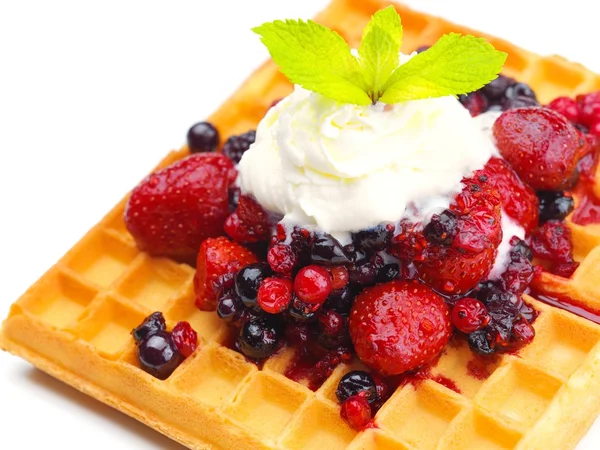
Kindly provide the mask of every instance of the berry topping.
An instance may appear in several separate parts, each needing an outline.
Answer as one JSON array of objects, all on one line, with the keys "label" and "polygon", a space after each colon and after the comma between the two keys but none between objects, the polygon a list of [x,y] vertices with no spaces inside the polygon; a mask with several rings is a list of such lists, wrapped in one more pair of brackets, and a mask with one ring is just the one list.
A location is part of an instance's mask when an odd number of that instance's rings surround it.
[{"label": "berry topping", "polygon": [[231,289],[222,293],[218,300],[216,310],[219,317],[229,323],[236,322],[240,318],[244,308],[243,304],[233,289]]},{"label": "berry topping", "polygon": [[559,191],[538,191],[537,195],[539,199],[539,207],[540,221],[544,222],[550,220],[562,220],[568,216],[574,209],[574,200],[572,196],[569,192]]},{"label": "berry topping", "polygon": [[584,125],[591,128],[594,124],[598,122],[600,118],[600,91],[594,92],[577,96],[576,100],[579,112],[579,121]]},{"label": "berry topping", "polygon": [[267,259],[272,270],[275,272],[283,274],[290,274],[297,263],[297,257],[291,246],[284,244],[277,244],[270,249],[267,256]]},{"label": "berry topping", "polygon": [[434,214],[429,222],[425,227],[423,232],[426,239],[433,244],[440,245],[451,245],[457,233],[457,221],[456,216],[451,210],[445,210],[439,214]]},{"label": "berry topping", "polygon": [[532,252],[525,242],[517,237],[512,237],[510,244],[512,247],[509,254],[510,261],[501,277],[503,285],[505,291],[520,296],[529,286],[533,278],[534,270],[531,262],[532,256]]},{"label": "berry topping", "polygon": [[577,123],[579,120],[579,110],[576,101],[568,97],[559,97],[550,102],[546,107],[555,111],[561,114],[567,118],[570,122]]},{"label": "berry topping", "polygon": [[573,260],[573,248],[570,229],[562,222],[554,220],[549,220],[532,233],[531,245],[534,256],[544,261],[551,272],[566,278],[570,277],[579,264]]},{"label": "berry topping", "polygon": [[339,241],[329,234],[327,233],[318,232],[315,237],[311,247],[311,261],[317,263],[327,265],[332,265],[345,264],[351,262],[349,255],[347,253]]},{"label": "berry topping", "polygon": [[171,333],[172,338],[178,350],[183,356],[185,358],[189,357],[196,349],[198,344],[198,337],[196,332],[188,322],[183,321],[176,324]]},{"label": "berry topping", "polygon": [[300,300],[308,304],[319,305],[324,303],[332,290],[332,277],[328,270],[321,266],[314,265],[310,265],[301,269],[296,276],[294,280],[294,291]]},{"label": "berry topping", "polygon": [[402,281],[398,280],[365,289],[357,298],[351,311],[349,324],[351,337],[358,357],[368,366],[384,375],[400,374],[417,368],[433,360],[442,350],[448,341],[451,331],[448,307],[442,298],[426,285],[416,281]]},{"label": "berry topping", "polygon": [[384,283],[393,280],[398,277],[400,272],[400,268],[399,264],[395,263],[386,264],[378,270],[376,281],[378,283]]},{"label": "berry topping", "polygon": [[255,309],[257,308],[257,299],[259,287],[267,277],[271,276],[271,270],[267,263],[254,263],[244,267],[239,271],[235,277],[235,289],[237,294],[246,306]]},{"label": "berry topping", "polygon": [[137,348],[137,353],[141,368],[145,371],[157,378],[163,380],[169,377],[172,373],[180,364],[184,358],[179,352],[171,336],[171,334],[165,331],[159,331],[140,342]]},{"label": "berry topping", "polygon": [[471,298],[463,298],[456,303],[451,312],[451,322],[457,329],[464,333],[471,333],[481,329],[489,323],[490,319],[486,308],[484,304],[478,300]]},{"label": "berry topping", "polygon": [[236,176],[236,171],[231,161],[222,155],[215,153],[202,153],[191,155],[149,176],[133,190],[125,211],[125,223],[136,241],[139,248],[155,256],[165,256],[191,265],[195,264],[201,243],[207,238],[223,235],[225,219],[229,213],[229,202],[228,191]]},{"label": "berry topping", "polygon": [[238,244],[224,237],[210,238],[202,243],[198,256],[196,273],[194,279],[194,283],[196,298],[196,305],[199,309],[207,311],[212,311],[216,308],[219,283],[226,277],[234,274],[244,266],[256,262],[257,258],[250,251]]},{"label": "berry topping", "polygon": [[235,164],[239,164],[243,155],[255,141],[256,136],[256,132],[252,130],[240,135],[232,136],[226,141],[223,147],[223,151],[224,155],[231,159]]},{"label": "berry topping", "polygon": [[363,396],[356,395],[351,397],[350,397],[343,402],[341,406],[341,416],[350,426],[352,428],[359,431],[366,427],[371,419],[371,415],[372,413],[371,408],[368,402]]},{"label": "berry topping", "polygon": [[489,175],[491,184],[497,189],[500,194],[502,201],[502,205],[507,214],[519,223],[526,231],[531,232],[538,224],[538,199],[533,189],[523,182],[516,173],[505,160],[498,158],[492,157],[486,165],[486,171]]},{"label": "berry topping", "polygon": [[392,225],[387,225],[381,224],[368,230],[364,230],[351,234],[352,240],[356,248],[366,252],[376,252],[388,248],[390,244],[395,227]]},{"label": "berry topping", "polygon": [[288,307],[292,299],[292,284],[290,280],[281,278],[266,278],[259,287],[257,297],[258,304],[263,311],[272,314],[277,314],[285,311]]},{"label": "berry topping", "polygon": [[539,103],[534,92],[529,85],[522,83],[516,83],[507,87],[502,104],[503,110],[506,110],[514,108],[527,107],[535,107],[539,106]]},{"label": "berry topping", "polygon": [[145,318],[145,319],[141,325],[134,329],[131,334],[138,345],[142,340],[160,331],[166,331],[166,323],[163,314],[160,312],[156,312]]},{"label": "berry topping", "polygon": [[187,143],[191,153],[212,152],[216,150],[219,145],[220,140],[218,131],[210,122],[199,122],[192,126],[187,133]]},{"label": "berry topping", "polygon": [[470,113],[474,117],[488,110],[488,101],[485,97],[481,92],[476,91],[465,95],[459,95],[458,98],[460,102]]},{"label": "berry topping", "polygon": [[293,296],[292,302],[289,309],[289,315],[295,320],[301,322],[308,322],[316,317],[316,312],[320,307],[322,305],[315,305],[302,302],[302,301],[295,296]]},{"label": "berry topping", "polygon": [[500,75],[482,88],[481,89],[481,93],[490,101],[497,104],[501,102],[504,98],[508,88],[517,82],[513,79],[504,75]]},{"label": "berry topping", "polygon": [[245,322],[240,331],[237,343],[241,353],[250,358],[259,360],[264,359],[272,355],[278,347],[282,337],[281,328],[281,324],[271,317],[256,317]]},{"label": "berry topping", "polygon": [[578,161],[580,146],[579,133],[564,116],[546,108],[518,108],[503,113],[496,121],[493,127],[493,131],[499,151],[522,179],[535,189],[556,190],[563,189],[569,185]]},{"label": "berry topping", "polygon": [[341,378],[336,391],[336,395],[339,402],[342,403],[350,397],[357,395],[362,392],[366,393],[365,397],[371,404],[379,399],[379,397],[375,381],[369,373],[357,370],[349,372]]},{"label": "berry topping", "polygon": [[334,266],[329,269],[332,277],[332,281],[331,285],[333,290],[343,289],[348,283],[349,279],[349,274],[347,269],[343,266]]},{"label": "berry topping", "polygon": [[266,241],[269,237],[271,228],[268,214],[252,196],[243,195],[238,198],[237,208],[235,212],[228,217],[225,223],[225,231],[236,241],[244,243],[252,243],[260,241]]},{"label": "berry topping", "polygon": [[320,314],[318,319],[319,323],[319,328],[326,336],[331,337],[336,337],[342,334],[346,326],[346,322],[344,317],[339,313],[332,310],[327,310]]},{"label": "berry topping", "polygon": [[356,290],[352,287],[350,285],[346,285],[344,288],[332,291],[327,300],[325,306],[332,309],[341,314],[347,314],[349,313],[357,294]]}]

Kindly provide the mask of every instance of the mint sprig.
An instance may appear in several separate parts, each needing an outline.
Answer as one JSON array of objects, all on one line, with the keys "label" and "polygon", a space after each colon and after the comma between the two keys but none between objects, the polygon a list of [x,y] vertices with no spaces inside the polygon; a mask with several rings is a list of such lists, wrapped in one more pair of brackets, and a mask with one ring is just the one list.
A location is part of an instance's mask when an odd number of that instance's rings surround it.
[{"label": "mint sprig", "polygon": [[465,94],[478,89],[498,76],[506,59],[507,55],[494,49],[492,45],[480,38],[452,33],[444,36],[429,49],[415,56],[403,65],[399,65],[399,53],[402,40],[402,27],[400,17],[392,5],[375,13],[365,28],[357,57],[352,53],[349,46],[338,33],[312,21],[292,20],[268,22],[252,30],[258,34],[283,74],[293,83],[342,103],[365,105],[379,101],[389,104],[434,97]]}]

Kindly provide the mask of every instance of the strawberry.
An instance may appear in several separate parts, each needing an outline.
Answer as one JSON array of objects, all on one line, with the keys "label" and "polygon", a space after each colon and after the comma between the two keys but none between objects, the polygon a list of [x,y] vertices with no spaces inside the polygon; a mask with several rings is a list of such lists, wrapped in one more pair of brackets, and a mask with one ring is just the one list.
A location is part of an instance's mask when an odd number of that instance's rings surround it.
[{"label": "strawberry", "polygon": [[450,244],[431,242],[421,252],[420,257],[414,261],[420,278],[436,290],[453,295],[467,292],[488,275],[493,265],[497,250],[502,238],[501,221],[501,199],[496,189],[492,186],[490,173],[484,169],[474,173],[472,177],[463,179],[464,188],[449,207],[453,217],[455,230]]},{"label": "strawberry", "polygon": [[535,191],[521,180],[516,173],[505,160],[493,156],[484,167],[490,176],[490,183],[499,191],[502,201],[502,205],[506,213],[515,220],[529,233],[538,225],[539,217],[539,203]]},{"label": "strawberry", "polygon": [[350,334],[358,356],[367,366],[383,375],[395,375],[416,369],[430,362],[443,350],[449,339],[451,332],[448,307],[442,298],[427,286],[417,281],[397,280],[367,288],[357,297],[350,314],[349,325]]},{"label": "strawberry", "polygon": [[196,273],[194,279],[194,285],[196,297],[196,306],[200,309],[206,311],[211,311],[215,310],[217,302],[217,290],[219,286],[228,275],[232,277],[235,273],[243,267],[249,264],[259,262],[254,254],[244,247],[237,243],[231,241],[225,237],[218,237],[216,238],[208,238],[202,244],[198,256]]},{"label": "strawberry", "polygon": [[505,112],[497,119],[493,127],[493,131],[497,146],[501,154],[523,180],[536,190],[563,190],[571,184],[580,154],[581,143],[579,138],[579,134],[572,124],[562,115],[552,110],[544,108],[517,108]]},{"label": "strawberry", "polygon": [[225,230],[230,237],[239,242],[246,243],[252,243],[266,240],[270,237],[271,226],[268,214],[253,197],[247,195],[243,195],[239,198],[236,211],[229,216],[225,224]]},{"label": "strawberry", "polygon": [[201,244],[206,238],[223,235],[224,222],[229,212],[228,192],[237,175],[233,163],[223,155],[215,153],[202,153],[191,155],[169,166],[150,175],[134,189],[125,209],[125,223],[140,249],[153,255],[170,257],[179,262],[194,264]]}]

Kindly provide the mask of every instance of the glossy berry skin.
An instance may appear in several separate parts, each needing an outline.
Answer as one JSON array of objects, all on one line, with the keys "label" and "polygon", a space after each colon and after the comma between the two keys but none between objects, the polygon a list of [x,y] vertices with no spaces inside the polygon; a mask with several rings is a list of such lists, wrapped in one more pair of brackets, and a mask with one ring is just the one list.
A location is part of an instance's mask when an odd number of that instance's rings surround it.
[{"label": "glossy berry skin", "polygon": [[176,324],[171,333],[172,338],[178,350],[183,356],[185,358],[189,357],[196,349],[198,344],[198,337],[196,332],[188,322],[183,321]]},{"label": "glossy berry skin", "polygon": [[217,304],[217,293],[218,281],[225,276],[235,274],[244,266],[257,262],[256,256],[244,247],[237,243],[232,241],[225,237],[219,237],[206,239],[202,244],[198,256],[194,281],[194,285],[196,297],[196,306],[203,311],[214,311]]},{"label": "glossy berry skin", "polygon": [[534,269],[531,263],[532,256],[532,252],[528,245],[516,236],[510,240],[511,249],[509,253],[510,260],[501,278],[504,290],[517,296],[521,296],[529,286],[533,278],[534,273]]},{"label": "glossy berry skin", "polygon": [[187,134],[187,143],[191,153],[213,152],[218,148],[220,139],[218,131],[210,122],[200,122],[193,125],[189,130]]},{"label": "glossy berry skin", "polygon": [[344,288],[348,284],[349,278],[349,274],[347,268],[343,266],[334,266],[329,269],[332,277],[332,290],[336,290]]},{"label": "glossy berry skin", "polygon": [[341,314],[346,315],[349,313],[357,294],[357,289],[347,284],[344,288],[338,290],[332,291],[327,300],[325,306],[332,309]]},{"label": "glossy berry skin", "polygon": [[225,223],[225,230],[227,234],[235,240],[242,243],[253,243],[268,240],[270,235],[271,227],[269,215],[253,197],[246,195],[241,195],[238,199],[236,211],[229,216]]},{"label": "glossy berry skin", "polygon": [[229,159],[218,153],[202,153],[191,155],[149,176],[134,189],[125,209],[125,223],[140,249],[156,256],[169,257],[177,261],[195,265],[201,242],[208,238],[224,235],[224,223],[229,213],[229,189],[238,174]]},{"label": "glossy berry skin", "polygon": [[485,166],[491,185],[499,192],[502,202],[502,206],[508,215],[522,226],[527,232],[531,232],[538,225],[539,217],[538,197],[533,189],[522,181],[517,174],[506,161],[500,158],[492,157]]},{"label": "glossy berry skin", "polygon": [[547,108],[551,109],[561,114],[567,118],[571,122],[575,123],[579,121],[579,110],[576,101],[568,97],[558,97],[548,104]]},{"label": "glossy berry skin", "polygon": [[579,113],[579,121],[586,126],[590,127],[600,119],[600,91],[579,95],[576,98],[577,105]]},{"label": "glossy berry skin", "polygon": [[282,274],[290,274],[297,263],[297,257],[291,246],[284,244],[278,244],[270,248],[267,256],[267,260],[273,271]]},{"label": "glossy berry skin", "polygon": [[366,252],[371,253],[383,250],[389,247],[395,227],[391,225],[380,224],[375,227],[357,232],[351,234],[351,238],[356,248]]},{"label": "glossy berry skin", "polygon": [[442,298],[426,285],[416,281],[405,281],[397,280],[365,289],[357,298],[352,308],[349,323],[350,333],[357,355],[367,366],[383,375],[396,375],[413,370],[429,362],[439,354],[448,342],[451,332],[448,307]]},{"label": "glossy berry skin", "polygon": [[159,331],[140,342],[137,348],[137,353],[141,368],[145,371],[157,378],[162,380],[167,379],[180,364],[184,358],[178,350],[169,332]]},{"label": "glossy berry skin", "polygon": [[481,89],[480,92],[491,102],[496,104],[502,101],[505,96],[506,92],[508,88],[517,82],[513,79],[504,75],[500,75],[495,79],[493,80]]},{"label": "glossy berry skin", "polygon": [[341,416],[349,425],[352,429],[359,431],[366,427],[371,419],[372,413],[371,408],[367,400],[363,396],[358,395],[347,398],[342,404],[340,412]]},{"label": "glossy berry skin", "polygon": [[346,322],[344,316],[337,312],[333,310],[326,310],[319,315],[319,328],[322,332],[324,334],[331,337],[339,336],[344,330],[346,326]]},{"label": "glossy berry skin", "polygon": [[303,302],[298,298],[294,294],[289,310],[289,316],[293,319],[298,322],[307,322],[311,321],[316,318],[316,313],[320,308],[321,305],[316,305],[308,304]]},{"label": "glossy berry skin", "polygon": [[242,301],[246,306],[254,309],[258,309],[257,298],[259,288],[264,280],[271,275],[271,270],[268,264],[260,262],[248,265],[239,270],[235,278],[235,290]]},{"label": "glossy berry skin", "polygon": [[216,308],[217,315],[223,320],[228,323],[234,323],[240,318],[244,308],[243,304],[233,289],[222,294],[218,300]]},{"label": "glossy berry skin", "polygon": [[519,108],[504,112],[494,123],[493,132],[499,150],[501,154],[523,180],[536,190],[561,190],[569,186],[579,158],[580,142],[579,133],[564,116],[546,108]]},{"label": "glossy berry skin", "polygon": [[264,359],[272,355],[278,347],[282,336],[280,324],[272,318],[258,317],[249,320],[243,324],[237,342],[241,353],[250,358],[259,360]]},{"label": "glossy berry skin", "polygon": [[160,312],[155,312],[144,319],[143,323],[133,330],[131,333],[136,343],[139,344],[143,340],[148,337],[160,331],[166,331],[166,323],[163,314]]},{"label": "glossy berry skin", "polygon": [[555,274],[567,278],[571,276],[580,263],[573,260],[573,247],[570,230],[562,221],[550,220],[545,223],[532,234],[531,241],[531,248],[535,257],[545,261],[549,264],[549,270]]},{"label": "glossy berry skin", "polygon": [[336,396],[339,402],[342,403],[347,399],[352,396],[358,395],[360,392],[364,392],[365,396],[369,403],[375,403],[379,398],[376,384],[374,379],[368,372],[356,370],[348,373],[342,377],[336,390]]},{"label": "glossy berry skin", "polygon": [[235,164],[239,164],[243,155],[249,148],[251,144],[255,142],[256,134],[255,130],[251,130],[241,135],[232,136],[226,141],[223,147],[223,154],[232,160]]},{"label": "glossy berry skin", "polygon": [[330,273],[325,267],[314,265],[310,265],[301,269],[296,276],[294,280],[294,291],[300,300],[308,304],[319,305],[325,302],[332,290],[332,278]]},{"label": "glossy berry skin", "polygon": [[451,312],[451,323],[460,331],[467,334],[481,329],[489,323],[490,319],[488,312],[484,304],[477,299],[469,298],[463,298],[456,303]]},{"label": "glossy berry skin", "polygon": [[291,281],[283,278],[266,278],[259,287],[257,297],[258,304],[262,310],[270,314],[278,314],[286,310],[289,306],[292,299],[293,290]]},{"label": "glossy berry skin", "polygon": [[457,219],[455,213],[449,210],[445,210],[439,214],[434,214],[429,222],[424,229],[424,236],[431,243],[439,245],[451,245],[458,231],[457,228]]},{"label": "glossy berry skin", "polygon": [[310,250],[310,257],[312,262],[322,265],[336,265],[351,263],[351,258],[337,239],[327,233],[318,232],[314,237]]},{"label": "glossy berry skin", "polygon": [[567,192],[553,191],[538,191],[540,219],[543,222],[550,220],[561,220],[567,217],[574,210],[574,200],[571,194]]}]

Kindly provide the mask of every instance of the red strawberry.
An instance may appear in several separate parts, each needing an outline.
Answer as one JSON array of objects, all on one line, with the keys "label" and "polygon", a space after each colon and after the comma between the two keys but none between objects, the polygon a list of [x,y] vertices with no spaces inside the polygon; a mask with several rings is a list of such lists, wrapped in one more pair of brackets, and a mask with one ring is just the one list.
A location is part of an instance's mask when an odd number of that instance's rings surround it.
[{"label": "red strawberry", "polygon": [[197,266],[194,282],[196,297],[196,305],[199,309],[207,311],[215,310],[217,301],[216,295],[217,295],[216,289],[222,281],[223,277],[234,274],[243,267],[247,265],[258,261],[255,255],[247,249],[225,237],[207,238],[202,244],[198,255]]},{"label": "red strawberry", "polygon": [[533,189],[523,182],[516,173],[505,160],[493,157],[488,162],[485,167],[486,171],[490,176],[490,182],[499,191],[502,201],[502,205],[507,214],[515,220],[529,233],[538,225],[539,217],[539,204],[538,199]]},{"label": "red strawberry", "polygon": [[479,170],[472,177],[463,179],[464,189],[456,198],[450,209],[456,218],[455,235],[449,245],[430,243],[421,253],[421,257],[414,261],[420,278],[436,290],[450,294],[458,294],[467,292],[488,275],[493,265],[496,254],[496,250],[502,239],[501,220],[501,198],[490,182],[491,175],[485,170]]},{"label": "red strawberry", "polygon": [[493,130],[497,145],[501,154],[523,180],[536,190],[563,190],[571,184],[580,153],[581,145],[578,132],[570,122],[562,115],[549,109],[537,108],[518,108],[506,111],[495,122]]},{"label": "red strawberry", "polygon": [[134,189],[125,209],[125,222],[128,229],[135,239],[139,248],[155,256],[164,256],[193,265],[196,259],[200,245],[207,238],[223,235],[224,222],[229,212],[228,190],[237,176],[233,163],[225,156],[215,153],[202,153],[191,155],[149,176]]},{"label": "red strawberry", "polygon": [[268,214],[252,196],[242,195],[239,199],[236,211],[227,219],[225,226],[225,230],[230,237],[239,242],[246,243],[252,243],[267,240],[270,235],[271,228]]},{"label": "red strawberry", "polygon": [[451,332],[448,307],[442,298],[427,286],[417,281],[397,280],[367,288],[357,297],[350,314],[349,329],[358,357],[370,368],[384,375],[395,375],[410,371],[430,362],[439,354],[448,342]]}]

